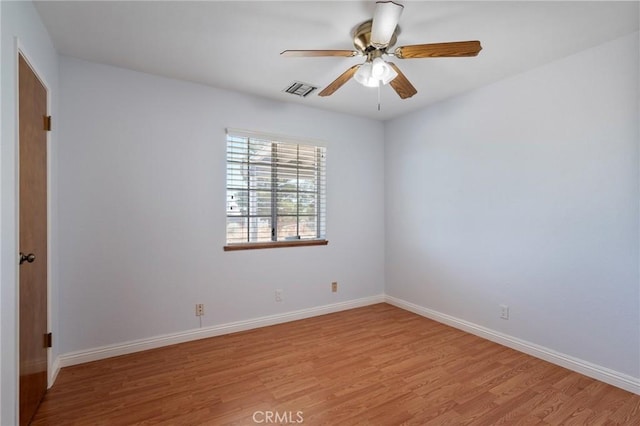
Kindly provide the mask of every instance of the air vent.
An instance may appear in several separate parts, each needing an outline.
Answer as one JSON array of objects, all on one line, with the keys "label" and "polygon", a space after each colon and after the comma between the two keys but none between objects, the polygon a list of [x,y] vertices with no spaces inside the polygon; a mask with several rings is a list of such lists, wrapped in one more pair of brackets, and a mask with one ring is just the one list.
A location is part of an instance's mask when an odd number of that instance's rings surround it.
[{"label": "air vent", "polygon": [[296,82],[291,83],[288,87],[283,90],[284,92],[302,97],[305,97],[318,88],[309,84],[296,81]]}]

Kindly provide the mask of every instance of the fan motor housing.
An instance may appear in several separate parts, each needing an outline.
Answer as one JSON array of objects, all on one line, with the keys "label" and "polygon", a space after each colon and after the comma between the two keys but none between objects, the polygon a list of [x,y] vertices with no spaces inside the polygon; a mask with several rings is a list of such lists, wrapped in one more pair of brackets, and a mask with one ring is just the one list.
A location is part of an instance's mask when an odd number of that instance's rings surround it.
[{"label": "fan motor housing", "polygon": [[356,49],[364,54],[367,54],[375,50],[380,50],[385,51],[396,43],[398,34],[400,33],[400,27],[397,26],[388,45],[382,49],[378,49],[371,44],[371,40],[372,20],[367,20],[355,28],[353,38],[353,42]]}]

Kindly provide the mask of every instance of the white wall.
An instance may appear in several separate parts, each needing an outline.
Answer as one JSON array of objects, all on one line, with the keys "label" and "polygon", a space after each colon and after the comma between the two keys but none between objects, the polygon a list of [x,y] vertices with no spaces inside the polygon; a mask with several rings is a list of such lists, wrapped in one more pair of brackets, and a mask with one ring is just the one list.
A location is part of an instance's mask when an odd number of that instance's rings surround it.
[{"label": "white wall", "polygon": [[[62,116],[59,159],[60,169],[60,344],[64,353],[197,328],[194,304],[205,303],[203,327],[382,294],[384,290],[384,224],[383,123],[245,95],[64,57],[60,61],[61,110]],[[323,140],[328,148],[328,246],[225,252],[225,127],[230,127]],[[275,288],[284,289],[284,301],[276,304],[274,297]],[[330,293],[330,282],[339,281],[339,293]]]},{"label": "white wall", "polygon": [[[636,378],[640,377],[639,241],[638,82],[638,32],[388,123],[385,128],[386,222],[386,292],[391,296],[492,329]],[[499,304],[509,304],[511,317],[508,321],[499,319]]]},{"label": "white wall", "polygon": [[[16,36],[23,52],[49,89],[50,112],[54,118],[54,130],[50,133],[49,170],[51,204],[50,209],[51,224],[50,229],[50,280],[52,296],[50,330],[58,336],[57,319],[57,308],[56,227],[56,133],[58,74],[58,57],[47,32],[31,2],[16,2],[0,1],[1,19],[1,125],[0,138],[1,207],[0,214],[1,255],[0,270],[0,370],[1,384],[0,425],[12,425],[17,423],[17,322],[17,215],[16,185],[17,167],[17,134],[16,117],[17,69]],[[55,357],[60,352],[55,338],[51,355]]]}]

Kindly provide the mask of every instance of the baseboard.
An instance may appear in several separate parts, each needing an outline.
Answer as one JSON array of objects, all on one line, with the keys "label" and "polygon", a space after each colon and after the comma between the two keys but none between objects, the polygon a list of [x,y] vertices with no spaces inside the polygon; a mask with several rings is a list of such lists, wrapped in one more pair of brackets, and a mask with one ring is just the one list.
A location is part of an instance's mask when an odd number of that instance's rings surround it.
[{"label": "baseboard", "polygon": [[[63,354],[56,358],[54,365],[58,369],[69,366],[132,353],[180,343],[232,333],[308,318],[379,303],[385,303],[385,295],[374,296],[310,308],[290,312],[212,326],[163,335],[95,348]],[[56,375],[57,371],[53,369]]]},{"label": "baseboard", "polygon": [[61,367],[60,364],[60,358],[59,356],[54,359],[49,371],[48,384],[47,388],[51,388],[56,380]]},{"label": "baseboard", "polygon": [[458,318],[387,295],[378,295],[370,297],[267,316],[163,335],[63,354],[55,358],[51,370],[49,381],[49,387],[53,385],[60,369],[69,366],[185,342],[278,324],[385,302],[400,308],[467,332],[544,360],[628,391],[640,395],[640,379],[552,350]]},{"label": "baseboard", "polygon": [[400,308],[481,337],[544,360],[628,391],[640,395],[640,379],[570,356],[536,344],[516,338],[464,320],[387,295],[385,298],[386,302]]}]

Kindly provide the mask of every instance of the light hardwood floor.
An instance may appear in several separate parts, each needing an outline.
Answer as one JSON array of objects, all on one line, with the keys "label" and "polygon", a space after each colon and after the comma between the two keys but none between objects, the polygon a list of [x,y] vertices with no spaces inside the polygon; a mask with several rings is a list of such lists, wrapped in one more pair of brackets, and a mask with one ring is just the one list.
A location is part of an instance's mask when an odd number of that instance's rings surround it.
[{"label": "light hardwood floor", "polygon": [[54,386],[48,392],[34,419],[33,425],[103,425],[166,424],[176,425],[273,424],[266,420],[282,420],[310,425],[346,425],[355,424],[388,425],[410,424],[421,425],[467,424],[471,425],[598,424],[640,425],[640,396],[622,390],[508,348],[385,304],[379,304],[324,316],[117,357],[62,369]]}]

